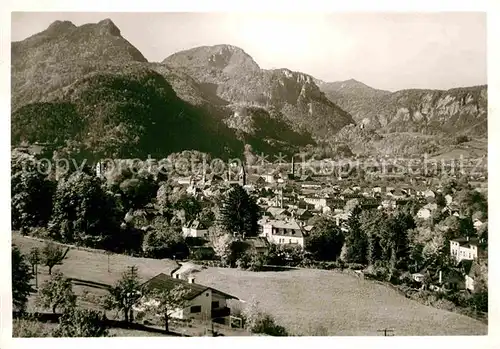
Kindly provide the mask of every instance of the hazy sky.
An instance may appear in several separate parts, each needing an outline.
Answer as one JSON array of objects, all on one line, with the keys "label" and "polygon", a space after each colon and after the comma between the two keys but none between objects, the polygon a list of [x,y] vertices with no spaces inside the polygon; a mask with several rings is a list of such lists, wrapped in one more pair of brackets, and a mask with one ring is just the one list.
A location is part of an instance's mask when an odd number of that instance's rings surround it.
[{"label": "hazy sky", "polygon": [[284,14],[172,13],[12,13],[12,40],[17,41],[43,30],[55,20],[69,20],[78,25],[110,18],[120,29],[123,36],[142,52],[149,61],[160,61],[177,51],[203,45],[229,44],[241,47],[263,68],[286,68],[307,73],[326,81],[336,81],[354,78],[376,88],[391,90],[407,88],[430,88],[443,89],[487,83],[486,72],[486,15],[482,13],[382,13]]}]

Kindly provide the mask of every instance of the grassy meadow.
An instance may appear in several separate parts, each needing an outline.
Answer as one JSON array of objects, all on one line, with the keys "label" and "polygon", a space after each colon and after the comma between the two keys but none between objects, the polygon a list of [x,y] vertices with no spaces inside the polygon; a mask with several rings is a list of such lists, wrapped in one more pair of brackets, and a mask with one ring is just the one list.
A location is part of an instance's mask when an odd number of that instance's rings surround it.
[{"label": "grassy meadow", "polygon": [[385,328],[395,329],[395,335],[480,335],[487,334],[487,325],[465,316],[427,306],[406,298],[388,286],[339,272],[322,270],[304,269],[276,272],[253,272],[222,268],[208,268],[196,274],[196,282],[221,289],[247,302],[257,301],[260,308],[273,314],[279,324],[283,325],[293,333],[299,335],[380,335],[377,330]]},{"label": "grassy meadow", "polygon": [[[206,268],[196,274],[196,282],[205,285],[213,287],[238,297],[246,303],[257,302],[259,308],[273,315],[278,323],[286,327],[289,332],[298,335],[380,335],[377,330],[391,327],[396,335],[487,335],[487,325],[465,316],[427,306],[406,298],[388,286],[334,271],[304,269],[276,272],[253,272],[222,268]],[[70,250],[63,265],[54,267],[69,277],[110,284],[116,281],[127,266],[138,265],[141,278],[145,281],[161,272],[168,273],[176,267],[175,262],[168,260],[158,260],[117,255],[110,256],[110,273],[107,268],[107,256],[101,253],[78,250]],[[13,234],[13,243],[17,244],[23,253],[27,253],[33,246],[43,246],[42,242]],[[48,277],[47,267],[39,267],[39,283]]]}]

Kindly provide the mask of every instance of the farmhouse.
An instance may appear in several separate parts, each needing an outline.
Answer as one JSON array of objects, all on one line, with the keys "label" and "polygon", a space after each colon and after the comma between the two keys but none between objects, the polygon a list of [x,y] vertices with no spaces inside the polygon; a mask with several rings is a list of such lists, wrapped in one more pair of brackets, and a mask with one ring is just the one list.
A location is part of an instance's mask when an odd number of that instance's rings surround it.
[{"label": "farmhouse", "polygon": [[325,198],[309,197],[305,197],[304,200],[305,202],[314,206],[316,210],[320,210],[327,206],[327,199]]},{"label": "farmhouse", "polygon": [[260,236],[267,238],[268,241],[272,243],[281,245],[286,244],[297,244],[304,248],[304,238],[307,233],[303,226],[302,226],[294,220],[271,220],[266,217],[258,221],[261,228]]},{"label": "farmhouse", "polygon": [[183,236],[186,237],[208,237],[208,229],[201,222],[197,220],[194,220],[189,222],[182,228]]},{"label": "farmhouse", "polygon": [[476,238],[463,237],[465,238],[460,238],[454,239],[450,241],[450,251],[451,257],[455,258],[456,261],[459,262],[463,260],[473,260],[477,259],[478,255],[478,242],[480,241]]},{"label": "farmhouse", "polygon": [[[227,299],[234,299],[239,300],[238,298],[213,288],[194,283],[194,277],[190,277],[188,281],[173,278],[163,273],[160,273],[143,284],[142,288],[149,290],[155,289],[164,290],[170,290],[180,285],[189,291],[186,296],[189,305],[184,308],[175,310],[170,316],[174,318],[183,319],[196,319],[203,320],[212,319],[223,320],[225,324],[229,322],[230,309],[227,305]],[[154,303],[156,300],[148,299],[143,299],[141,304]],[[143,307],[139,306],[134,309],[139,312],[143,311]]]}]

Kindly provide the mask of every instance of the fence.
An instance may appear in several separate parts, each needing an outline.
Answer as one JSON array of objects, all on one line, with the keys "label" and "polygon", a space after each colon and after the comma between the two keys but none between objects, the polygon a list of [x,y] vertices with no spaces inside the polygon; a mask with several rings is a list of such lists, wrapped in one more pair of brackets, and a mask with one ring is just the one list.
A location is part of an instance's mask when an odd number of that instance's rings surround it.
[{"label": "fence", "polygon": [[[115,328],[135,330],[153,333],[165,334],[165,330],[159,328],[153,327],[138,323],[130,322],[126,322],[122,320],[117,320],[105,319],[101,324],[109,328]],[[13,312],[13,318],[17,318],[26,317],[31,318],[37,321],[47,323],[58,323],[60,318],[63,315],[59,313],[42,313],[38,312],[25,314],[22,314],[18,312]],[[169,331],[168,336],[185,336],[187,335]]]}]

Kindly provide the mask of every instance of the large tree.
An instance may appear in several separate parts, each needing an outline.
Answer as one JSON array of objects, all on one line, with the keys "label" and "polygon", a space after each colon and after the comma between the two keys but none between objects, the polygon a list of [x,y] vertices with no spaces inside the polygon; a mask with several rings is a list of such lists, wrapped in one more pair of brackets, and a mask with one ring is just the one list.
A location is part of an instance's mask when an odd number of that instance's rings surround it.
[{"label": "large tree", "polygon": [[116,203],[113,196],[104,190],[100,179],[81,172],[75,172],[66,180],[61,180],[58,185],[54,199],[54,208],[50,228],[52,236],[56,239],[65,242],[81,244],[90,247],[102,247],[107,245],[116,236],[119,231],[119,225],[122,215],[117,208]]},{"label": "large tree", "polygon": [[13,308],[21,312],[25,310],[28,299],[29,294],[34,291],[31,282],[32,274],[30,271],[30,267],[21,253],[17,246],[13,245],[12,248],[12,290]]},{"label": "large tree", "polygon": [[306,241],[305,247],[307,251],[312,253],[315,259],[319,260],[330,261],[336,260],[339,256],[344,242],[344,235],[340,228],[336,225],[335,221],[326,217],[321,217],[321,219],[317,220]]},{"label": "large tree", "polygon": [[151,202],[156,196],[158,189],[158,185],[154,179],[153,175],[145,171],[142,171],[131,178],[124,179],[119,185],[119,188],[122,195],[122,201],[124,204],[125,209],[134,208],[140,208]]},{"label": "large tree", "polygon": [[38,294],[38,305],[39,305],[45,308],[50,308],[54,314],[58,308],[61,308],[65,312],[75,307],[76,303],[76,296],[73,291],[71,280],[67,278],[60,272],[56,272],[51,278],[43,283]]},{"label": "large tree", "polygon": [[132,308],[138,302],[141,297],[140,282],[138,274],[138,268],[135,266],[131,266],[123,273],[121,279],[117,281],[115,285],[109,289],[109,293],[105,300],[104,308],[108,310],[115,309],[122,312],[126,322],[129,322]]},{"label": "large tree", "polygon": [[414,229],[416,226],[413,216],[408,212],[404,210],[400,210],[395,215],[391,217],[388,223],[388,234],[386,237],[386,251],[390,249],[390,253],[388,261],[390,261],[396,265],[405,267],[408,261],[409,251],[409,241],[408,234],[409,230]]},{"label": "large tree", "polygon": [[165,218],[161,217],[156,217],[148,232],[144,238],[142,246],[142,249],[146,257],[161,259],[164,258],[185,258],[189,253],[188,247],[180,229],[169,224]]},{"label": "large tree", "polygon": [[13,155],[12,161],[11,192],[12,226],[13,229],[25,229],[31,227],[45,226],[50,219],[52,208],[52,200],[55,189],[54,183],[48,179],[47,173],[48,169],[44,168],[43,164],[36,161],[33,157],[24,154],[20,156]]},{"label": "large tree", "polygon": [[231,252],[231,245],[235,238],[230,234],[220,229],[220,226],[217,224],[208,229],[209,233],[209,239],[216,255],[220,258],[223,263],[227,263],[229,259]]},{"label": "large tree", "polygon": [[38,286],[38,265],[40,264],[41,260],[41,255],[39,250],[37,247],[33,247],[27,256],[27,260],[30,264],[32,268],[32,273],[35,277],[35,284],[37,288]]},{"label": "large tree", "polygon": [[146,298],[151,301],[145,303],[146,307],[146,312],[160,316],[165,326],[165,331],[169,333],[169,320],[172,314],[177,311],[185,308],[188,304],[187,296],[190,291],[181,285],[179,285],[171,289],[153,289],[146,291]]},{"label": "large tree", "polygon": [[187,194],[183,194],[178,199],[173,206],[175,210],[181,211],[185,221],[188,222],[196,218],[201,211],[202,211],[202,207],[200,203],[196,198],[192,196]]},{"label": "large tree", "polygon": [[61,265],[63,260],[65,259],[70,248],[68,246],[65,250],[60,246],[52,242],[46,242],[41,252],[41,256],[40,260],[43,264],[49,268],[49,275],[52,275],[52,270],[55,265]]},{"label": "large tree", "polygon": [[346,247],[346,262],[362,263],[363,264],[367,262],[366,258],[367,254],[368,241],[367,236],[361,229],[360,216],[362,211],[360,206],[355,206],[350,213],[349,217],[347,221],[347,231],[345,239]]},{"label": "large tree", "polygon": [[260,216],[260,211],[255,199],[248,194],[241,186],[235,184],[229,191],[220,208],[221,216],[221,224],[226,231],[242,237],[255,236],[258,228],[257,223]]},{"label": "large tree", "polygon": [[366,210],[361,213],[360,218],[360,229],[366,234],[368,242],[367,245],[367,263],[372,264],[382,259],[382,248],[381,243],[382,237],[384,233],[387,229],[387,223],[388,217],[383,211],[379,210]]},{"label": "large tree", "polygon": [[403,210],[398,212],[393,216],[389,222],[389,229],[393,243],[393,257],[399,262],[403,262],[407,259],[408,255],[409,242],[408,237],[408,230],[416,228],[415,220],[411,214]]},{"label": "large tree", "polygon": [[483,194],[476,190],[470,189],[464,189],[456,193],[454,200],[458,205],[462,216],[472,216],[473,213],[477,211],[483,212],[484,216],[487,217],[488,209],[488,202],[487,197]]}]

